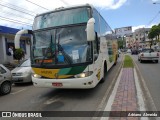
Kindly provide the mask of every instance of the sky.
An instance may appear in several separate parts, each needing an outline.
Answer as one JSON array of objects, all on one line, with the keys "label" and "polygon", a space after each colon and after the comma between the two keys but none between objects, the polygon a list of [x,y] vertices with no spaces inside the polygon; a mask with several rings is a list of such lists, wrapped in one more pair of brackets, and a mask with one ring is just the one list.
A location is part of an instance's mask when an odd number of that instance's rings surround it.
[{"label": "sky", "polygon": [[[66,7],[74,5],[80,5],[88,3],[93,5],[100,13],[112,29],[130,26],[132,26],[132,32],[136,29],[145,27],[146,28],[150,28],[154,25],[156,25],[160,23],[160,0],[0,0],[0,25],[2,26],[6,26],[14,28],[23,29],[32,29],[33,20],[36,14],[38,14],[53,10],[56,8],[61,7]],[[153,4],[153,2],[155,2],[158,4]],[[18,22],[22,24],[19,24],[14,22]]]}]

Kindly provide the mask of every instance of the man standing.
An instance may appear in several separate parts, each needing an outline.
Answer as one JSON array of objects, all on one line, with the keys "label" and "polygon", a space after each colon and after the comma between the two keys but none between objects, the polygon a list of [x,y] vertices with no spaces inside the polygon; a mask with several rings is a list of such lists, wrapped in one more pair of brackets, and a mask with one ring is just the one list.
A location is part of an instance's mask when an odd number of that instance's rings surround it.
[{"label": "man standing", "polygon": [[13,63],[13,47],[11,46],[10,45],[8,51],[10,55],[9,56],[9,63]]}]

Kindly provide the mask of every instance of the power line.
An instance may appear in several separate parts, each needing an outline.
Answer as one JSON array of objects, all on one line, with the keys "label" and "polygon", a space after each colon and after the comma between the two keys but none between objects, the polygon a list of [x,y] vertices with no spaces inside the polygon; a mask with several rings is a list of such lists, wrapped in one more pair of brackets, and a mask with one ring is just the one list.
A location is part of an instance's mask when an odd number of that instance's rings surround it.
[{"label": "power line", "polygon": [[157,18],[157,17],[160,13],[160,11],[159,11],[148,24],[148,25],[152,23],[155,18]]},{"label": "power line", "polygon": [[8,5],[15,8],[15,7],[24,11],[27,11],[31,13],[38,14],[34,12],[20,7],[10,3],[2,1],[3,0],[0,0],[0,1],[6,5]]},{"label": "power line", "polygon": [[30,26],[32,26],[32,24],[25,22],[19,21],[14,19],[8,18],[1,16],[0,15],[0,19],[12,22],[22,24]]},{"label": "power line", "polygon": [[14,21],[1,18],[0,19],[6,21],[13,23],[24,25],[32,27],[32,25],[28,25],[28,24],[21,23]]},{"label": "power line", "polygon": [[12,13],[4,11],[1,12],[4,14],[11,15],[21,18],[28,20],[33,21],[33,19],[28,19],[30,18],[23,17],[20,15],[19,15]]},{"label": "power line", "polygon": [[21,11],[11,7],[1,4],[0,3],[1,6],[6,7],[10,9],[12,9],[19,12],[27,14],[31,16],[36,16],[31,14],[30,14],[26,12]]},{"label": "power line", "polygon": [[46,10],[50,10],[46,8],[39,5],[28,0],[25,1],[29,2],[33,4]]},{"label": "power line", "polygon": [[66,5],[68,6],[71,5],[64,0],[59,0],[62,2]]}]

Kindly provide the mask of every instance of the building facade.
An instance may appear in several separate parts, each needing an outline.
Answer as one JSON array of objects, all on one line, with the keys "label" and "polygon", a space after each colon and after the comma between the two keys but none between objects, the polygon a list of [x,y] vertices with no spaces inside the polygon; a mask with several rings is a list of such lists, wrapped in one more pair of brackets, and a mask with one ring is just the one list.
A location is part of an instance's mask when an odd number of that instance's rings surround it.
[{"label": "building facade", "polygon": [[138,30],[137,28],[133,34],[134,44],[137,48],[138,47],[143,48],[150,47],[150,41],[152,40],[148,39],[148,34],[150,30],[150,28],[139,28]]},{"label": "building facade", "polygon": [[[12,62],[13,61],[10,61],[9,57],[10,57],[8,53],[10,51],[8,51],[10,46],[14,47],[13,48],[13,52],[15,50],[14,46],[14,42],[15,34],[20,30],[18,29],[13,28],[2,26],[0,26],[0,64],[4,64]],[[23,35],[21,38],[20,42],[20,46],[23,50],[25,54],[25,59],[29,58],[30,56],[30,38],[32,38],[28,35]]]},{"label": "building facade", "polygon": [[132,32],[132,26],[128,26],[126,27],[116,28],[115,31],[115,33],[118,38],[118,40],[122,40],[123,42],[123,48],[130,48],[132,44],[133,40],[132,35],[133,37]]}]

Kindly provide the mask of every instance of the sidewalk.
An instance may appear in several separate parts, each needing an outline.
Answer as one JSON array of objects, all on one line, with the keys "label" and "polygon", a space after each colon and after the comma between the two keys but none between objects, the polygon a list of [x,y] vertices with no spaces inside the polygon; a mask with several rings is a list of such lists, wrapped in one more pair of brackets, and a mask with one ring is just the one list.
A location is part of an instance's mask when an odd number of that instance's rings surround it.
[{"label": "sidewalk", "polygon": [[[123,66],[115,84],[114,88],[109,99],[104,111],[114,111],[112,114],[113,116],[106,118],[104,117],[100,120],[139,120],[142,118],[133,115],[134,116],[128,116],[128,112],[131,112],[132,115],[132,111],[133,112],[137,112],[143,110],[139,107],[141,107],[141,105],[139,105],[139,96],[141,97],[138,92],[139,92],[139,85],[137,81],[136,80],[138,79],[136,71],[134,67],[134,65],[131,58],[127,57],[131,60],[124,61],[128,64],[123,65]],[[142,105],[144,108],[144,101],[142,101]],[[145,120],[148,120],[148,118],[145,118]],[[124,116],[122,117],[117,117],[119,116]],[[132,64],[130,63],[131,61],[132,63]],[[114,112],[115,112],[115,116],[114,113]]]},{"label": "sidewalk", "polygon": [[[119,84],[117,90],[113,103],[111,107],[111,111],[139,111],[139,108],[137,102],[138,102],[137,99],[136,89],[134,75],[134,68],[122,68],[122,72]],[[138,120],[138,118],[136,117],[123,117],[119,118],[115,117],[114,118],[110,117],[109,120]]]},{"label": "sidewalk", "polygon": [[114,101],[112,105],[111,111],[138,111],[138,108],[136,96],[136,90],[134,78],[133,68],[123,68],[122,70],[122,74],[119,85],[117,91]]}]

